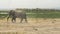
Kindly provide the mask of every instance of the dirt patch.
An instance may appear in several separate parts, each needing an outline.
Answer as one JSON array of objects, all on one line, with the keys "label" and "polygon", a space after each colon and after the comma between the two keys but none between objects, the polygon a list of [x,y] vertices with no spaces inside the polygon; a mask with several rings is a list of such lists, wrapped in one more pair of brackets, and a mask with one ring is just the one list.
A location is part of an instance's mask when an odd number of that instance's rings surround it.
[{"label": "dirt patch", "polygon": [[34,18],[28,18],[28,23],[24,23],[26,22],[24,20],[23,23],[20,23],[20,19],[17,18],[17,19],[16,23],[12,23],[10,18],[8,22],[7,23],[6,17],[5,19],[1,19],[0,22],[0,34],[2,32],[3,33],[4,32],[8,33],[8,32],[13,33],[17,34],[15,33],[22,34],[59,34],[60,32],[60,19],[59,18],[53,19],[49,19],[37,18],[38,19]]}]

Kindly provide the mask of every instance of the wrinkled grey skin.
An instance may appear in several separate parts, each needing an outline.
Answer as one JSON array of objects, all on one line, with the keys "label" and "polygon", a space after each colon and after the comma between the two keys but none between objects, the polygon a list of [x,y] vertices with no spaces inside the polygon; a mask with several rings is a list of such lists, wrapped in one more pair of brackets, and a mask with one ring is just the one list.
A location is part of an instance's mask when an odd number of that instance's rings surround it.
[{"label": "wrinkled grey skin", "polygon": [[9,10],[11,11],[7,14],[9,15],[7,18],[7,22],[10,17],[12,18],[12,22],[16,22],[16,18],[20,18],[22,20],[20,22],[21,24],[24,18],[27,23],[27,19],[26,14],[25,12],[16,12],[13,10]]}]

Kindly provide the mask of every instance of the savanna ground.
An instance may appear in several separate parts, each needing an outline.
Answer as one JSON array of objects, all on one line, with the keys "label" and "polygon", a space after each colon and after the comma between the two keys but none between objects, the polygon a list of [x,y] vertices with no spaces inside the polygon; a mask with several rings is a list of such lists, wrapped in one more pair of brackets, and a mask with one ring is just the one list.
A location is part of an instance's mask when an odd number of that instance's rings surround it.
[{"label": "savanna ground", "polygon": [[[37,9],[25,9],[26,13],[27,11],[27,15],[28,19],[27,17],[28,22],[27,24],[24,20],[21,24],[20,21],[20,19],[18,17],[16,23],[12,23],[10,18],[8,22],[7,21],[5,17],[7,17],[7,14],[3,14],[5,13],[8,13],[8,11],[0,11],[0,14],[1,12],[2,14],[1,13],[0,16],[0,34],[60,34],[60,10],[47,10],[49,9],[46,10],[42,9],[44,10],[40,9],[39,10]],[[1,18],[2,17],[4,18]]]},{"label": "savanna ground", "polygon": [[27,24],[24,20],[22,23],[19,22],[20,20],[18,17],[16,23],[12,23],[10,18],[8,22],[7,21],[5,17],[4,19],[0,19],[0,34],[60,34],[60,18],[54,18],[56,19],[52,18],[54,19],[50,18],[45,18],[47,19],[41,18],[28,18],[28,22]]}]

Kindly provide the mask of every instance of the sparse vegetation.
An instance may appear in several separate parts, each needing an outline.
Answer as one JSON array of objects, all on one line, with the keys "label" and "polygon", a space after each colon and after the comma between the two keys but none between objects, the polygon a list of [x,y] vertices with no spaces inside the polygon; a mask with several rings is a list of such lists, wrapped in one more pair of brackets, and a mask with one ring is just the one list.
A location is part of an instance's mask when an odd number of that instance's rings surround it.
[{"label": "sparse vegetation", "polygon": [[[0,18],[3,17],[3,21],[1,18],[0,23],[0,34],[47,34],[51,33],[50,34],[60,33],[59,30],[60,32],[59,26],[60,28],[60,18],[59,20],[60,16],[60,11],[56,10],[58,11],[52,10],[54,11],[50,10],[52,11],[44,10],[43,12],[40,8],[39,10],[33,9],[28,9],[30,10],[26,9],[23,11],[26,11],[27,15],[29,18],[28,19],[28,23],[24,23],[24,20],[23,23],[20,23],[20,19],[19,21],[18,17],[16,23],[12,23],[9,19],[8,23],[6,19],[4,19],[5,16],[6,18],[8,14],[0,14]],[[55,20],[56,19],[47,19],[50,18],[59,18]],[[1,11],[0,13],[2,13],[6,11]],[[7,10],[6,12],[8,12]],[[36,19],[37,18],[39,19]],[[44,19],[43,20],[43,18],[44,18]],[[53,23],[53,24],[52,25],[52,23]],[[34,28],[33,29],[33,27],[34,27]],[[46,33],[46,32],[47,32],[48,33]]]},{"label": "sparse vegetation", "polygon": [[[26,12],[28,17],[33,18],[31,17],[36,18],[60,18],[60,10],[48,9],[40,9],[36,8],[38,9],[21,9],[24,10]],[[7,13],[9,11],[0,11],[0,13]],[[7,14],[0,14],[0,18],[1,16],[5,16],[6,18]]]}]

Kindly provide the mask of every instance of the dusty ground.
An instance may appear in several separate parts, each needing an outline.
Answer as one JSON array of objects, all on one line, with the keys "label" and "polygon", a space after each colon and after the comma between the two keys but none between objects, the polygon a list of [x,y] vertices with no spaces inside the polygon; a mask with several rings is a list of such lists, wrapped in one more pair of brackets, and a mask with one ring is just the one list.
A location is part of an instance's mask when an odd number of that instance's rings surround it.
[{"label": "dusty ground", "polygon": [[0,34],[10,34],[8,33],[13,34],[60,34],[60,19],[59,18],[53,19],[49,19],[37,18],[39,19],[32,18],[28,18],[28,23],[24,23],[26,22],[24,20],[23,23],[20,23],[18,17],[16,23],[12,23],[11,20],[12,19],[9,19],[8,23],[6,19],[0,19]]}]

